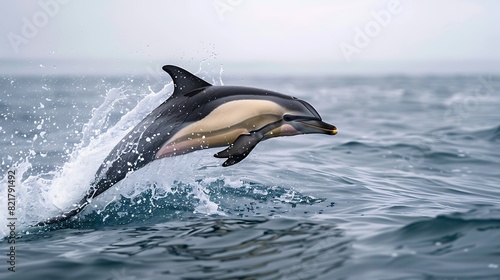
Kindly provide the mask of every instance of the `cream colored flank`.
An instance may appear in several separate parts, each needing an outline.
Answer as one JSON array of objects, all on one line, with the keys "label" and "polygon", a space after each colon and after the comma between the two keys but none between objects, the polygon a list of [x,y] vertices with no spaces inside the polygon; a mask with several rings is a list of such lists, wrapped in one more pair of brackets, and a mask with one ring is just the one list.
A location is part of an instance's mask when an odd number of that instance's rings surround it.
[{"label": "cream colored flank", "polygon": [[[264,100],[238,100],[223,104],[214,110],[204,118],[183,128],[173,136],[170,140],[166,142],[156,154],[156,158],[168,157],[186,153],[196,150],[214,147],[227,146],[234,142],[240,134],[247,134],[251,131],[257,130],[268,124],[282,119],[285,112],[284,108],[273,102]],[[284,128],[277,128],[266,134],[266,138],[287,135],[295,130],[288,125]]]}]

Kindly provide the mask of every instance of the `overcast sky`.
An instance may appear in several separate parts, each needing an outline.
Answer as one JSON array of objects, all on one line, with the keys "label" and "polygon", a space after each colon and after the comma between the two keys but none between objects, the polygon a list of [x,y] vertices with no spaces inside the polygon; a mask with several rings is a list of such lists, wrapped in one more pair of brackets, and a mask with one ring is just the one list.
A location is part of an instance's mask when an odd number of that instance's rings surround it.
[{"label": "overcast sky", "polygon": [[214,63],[224,65],[224,69],[262,71],[346,73],[387,72],[500,72],[500,1],[431,0],[371,1],[329,0],[303,1],[283,0],[279,1],[261,0],[150,1],[49,0],[25,1],[0,0],[0,50],[1,72],[8,72],[14,60],[24,60],[22,71],[31,71],[33,66],[46,65],[62,71],[78,68],[82,71],[125,72],[138,65],[159,65],[174,63],[199,65],[200,61],[208,59]]}]

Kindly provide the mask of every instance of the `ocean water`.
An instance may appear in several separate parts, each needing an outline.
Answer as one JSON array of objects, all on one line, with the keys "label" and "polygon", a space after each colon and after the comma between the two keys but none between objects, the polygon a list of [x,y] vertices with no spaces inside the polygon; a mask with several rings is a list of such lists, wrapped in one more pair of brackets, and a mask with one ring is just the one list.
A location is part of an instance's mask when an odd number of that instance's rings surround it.
[{"label": "ocean water", "polygon": [[[79,76],[0,76],[0,154],[1,158],[0,203],[0,279],[385,279],[500,279],[500,76],[289,77],[209,76],[212,82],[264,88],[296,96],[311,103],[326,121],[337,126],[339,132],[336,136],[308,135],[270,139],[259,144],[244,161],[228,168],[221,167],[222,161],[211,156],[223,148],[195,152],[187,155],[156,161],[137,171],[93,201],[89,207],[75,219],[50,227],[34,228],[29,225],[67,209],[82,197],[104,157],[127,132],[172,92],[167,75],[163,81],[147,77],[101,77]],[[15,195],[15,207],[11,209],[9,190]]]}]

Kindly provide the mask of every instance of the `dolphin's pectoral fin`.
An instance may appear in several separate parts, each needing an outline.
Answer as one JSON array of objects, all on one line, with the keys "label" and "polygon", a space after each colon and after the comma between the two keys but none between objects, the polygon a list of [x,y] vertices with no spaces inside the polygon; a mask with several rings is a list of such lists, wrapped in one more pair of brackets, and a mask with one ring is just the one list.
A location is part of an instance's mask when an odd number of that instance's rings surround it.
[{"label": "dolphin's pectoral fin", "polygon": [[227,158],[227,159],[222,166],[225,167],[233,165],[239,162],[248,156],[248,155],[255,147],[259,142],[263,140],[266,133],[273,130],[281,125],[281,121],[277,121],[267,125],[256,131],[252,131],[248,134],[243,134],[238,137],[229,147],[222,151],[214,155],[214,157],[219,158]]},{"label": "dolphin's pectoral fin", "polygon": [[259,142],[263,139],[263,135],[258,132],[251,132],[253,133],[240,135],[229,147],[222,151],[221,151],[214,155],[214,157],[219,158],[228,158],[222,165],[224,167],[230,166],[235,164],[239,162],[248,156],[248,155]]}]

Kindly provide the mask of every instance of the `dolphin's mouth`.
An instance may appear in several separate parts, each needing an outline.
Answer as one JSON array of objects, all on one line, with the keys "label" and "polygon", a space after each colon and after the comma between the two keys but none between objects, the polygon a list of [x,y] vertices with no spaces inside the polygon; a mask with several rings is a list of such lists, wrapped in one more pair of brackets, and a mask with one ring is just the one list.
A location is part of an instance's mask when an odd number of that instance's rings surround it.
[{"label": "dolphin's mouth", "polygon": [[320,120],[303,120],[298,122],[314,130],[318,133],[333,135],[336,135],[338,132],[337,128],[333,125],[324,122]]}]

